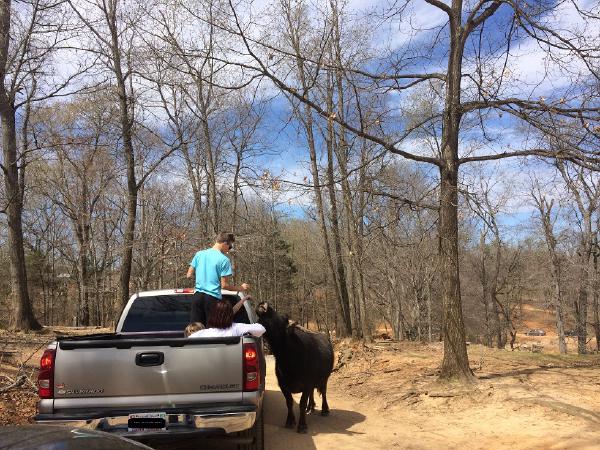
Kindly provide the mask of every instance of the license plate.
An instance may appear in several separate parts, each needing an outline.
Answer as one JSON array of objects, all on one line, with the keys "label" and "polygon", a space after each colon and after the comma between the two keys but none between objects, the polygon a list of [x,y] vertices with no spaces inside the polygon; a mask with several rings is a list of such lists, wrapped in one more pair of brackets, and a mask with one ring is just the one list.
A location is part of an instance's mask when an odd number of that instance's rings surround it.
[{"label": "license plate", "polygon": [[155,413],[139,413],[129,414],[128,419],[128,431],[131,432],[144,431],[153,430],[153,431],[166,429],[167,419],[166,413],[160,412]]}]

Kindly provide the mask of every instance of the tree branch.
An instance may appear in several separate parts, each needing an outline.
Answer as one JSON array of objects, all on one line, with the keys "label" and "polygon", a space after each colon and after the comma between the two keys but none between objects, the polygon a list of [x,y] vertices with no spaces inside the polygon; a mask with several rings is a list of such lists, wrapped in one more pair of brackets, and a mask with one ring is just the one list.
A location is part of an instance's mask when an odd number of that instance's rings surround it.
[{"label": "tree branch", "polygon": [[453,11],[452,11],[451,7],[439,0],[424,0],[425,2],[430,4],[440,9],[448,14],[448,16],[453,17],[454,15]]}]

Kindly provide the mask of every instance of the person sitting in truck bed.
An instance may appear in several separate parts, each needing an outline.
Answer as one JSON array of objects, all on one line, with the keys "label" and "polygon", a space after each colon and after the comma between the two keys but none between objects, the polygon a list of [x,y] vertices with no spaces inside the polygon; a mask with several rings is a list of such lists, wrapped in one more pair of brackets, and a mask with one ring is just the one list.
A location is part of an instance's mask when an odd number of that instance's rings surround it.
[{"label": "person sitting in truck bed", "polygon": [[192,334],[198,331],[205,329],[205,326],[200,322],[193,322],[189,324],[185,327],[184,333],[184,337],[188,337]]},{"label": "person sitting in truck bed", "polygon": [[[203,330],[206,328],[203,323],[199,322],[190,322],[186,327],[184,331],[184,337],[190,337],[190,335],[198,331]],[[251,299],[251,296],[246,296],[238,301],[232,308],[234,316],[240,310],[243,305],[244,301]]]},{"label": "person sitting in truck bed", "polygon": [[189,338],[204,337],[216,337],[239,336],[248,333],[256,337],[262,336],[266,331],[264,327],[257,323],[249,324],[233,322],[234,311],[232,305],[227,301],[218,301],[211,311],[208,319],[207,328],[195,332],[188,336]]}]

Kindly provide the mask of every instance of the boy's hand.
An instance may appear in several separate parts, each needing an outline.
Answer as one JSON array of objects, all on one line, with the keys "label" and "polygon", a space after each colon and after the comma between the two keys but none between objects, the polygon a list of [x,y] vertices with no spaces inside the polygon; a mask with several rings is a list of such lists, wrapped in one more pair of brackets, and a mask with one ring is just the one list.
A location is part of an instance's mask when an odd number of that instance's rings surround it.
[{"label": "boy's hand", "polygon": [[250,289],[250,285],[247,283],[242,283],[241,286],[242,290],[245,291],[249,290]]}]

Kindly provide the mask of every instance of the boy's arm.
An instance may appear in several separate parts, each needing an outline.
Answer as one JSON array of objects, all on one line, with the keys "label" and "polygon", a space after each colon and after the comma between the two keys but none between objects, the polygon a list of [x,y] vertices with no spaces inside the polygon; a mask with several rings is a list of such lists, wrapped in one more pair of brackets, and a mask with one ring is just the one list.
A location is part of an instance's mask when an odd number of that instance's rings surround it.
[{"label": "boy's arm", "polygon": [[188,279],[193,277],[195,272],[195,268],[198,264],[198,253],[196,253],[193,258],[189,265],[188,270],[186,276]]},{"label": "boy's arm", "polygon": [[221,277],[221,289],[223,290],[236,291],[245,291],[249,289],[250,285],[246,283],[243,283],[239,286],[234,285],[230,284],[231,276],[225,276]]}]

